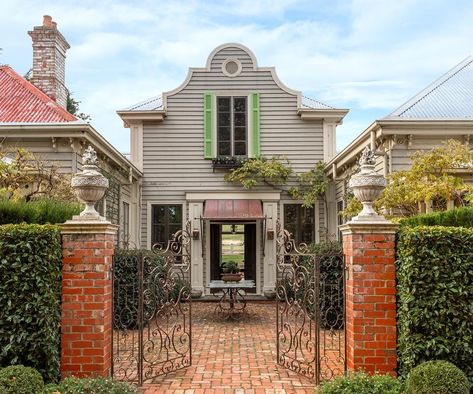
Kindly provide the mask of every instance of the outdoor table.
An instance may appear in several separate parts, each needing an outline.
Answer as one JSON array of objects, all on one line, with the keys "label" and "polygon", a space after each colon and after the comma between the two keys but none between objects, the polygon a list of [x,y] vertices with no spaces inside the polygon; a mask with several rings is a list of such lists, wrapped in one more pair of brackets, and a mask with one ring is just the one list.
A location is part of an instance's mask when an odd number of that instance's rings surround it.
[{"label": "outdoor table", "polygon": [[242,280],[238,282],[226,282],[222,280],[211,280],[208,287],[211,289],[221,290],[222,294],[215,310],[217,314],[223,316],[224,318],[237,320],[243,317],[246,307],[246,300],[244,294],[248,288],[249,289],[255,288],[255,282],[252,280]]}]

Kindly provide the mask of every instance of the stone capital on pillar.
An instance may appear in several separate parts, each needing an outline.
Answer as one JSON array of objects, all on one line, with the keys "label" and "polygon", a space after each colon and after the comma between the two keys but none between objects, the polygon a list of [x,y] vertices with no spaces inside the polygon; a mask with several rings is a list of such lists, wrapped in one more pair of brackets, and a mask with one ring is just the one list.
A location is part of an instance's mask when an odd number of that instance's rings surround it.
[{"label": "stone capital on pillar", "polygon": [[111,275],[112,259],[115,247],[118,227],[105,220],[87,220],[82,217],[68,221],[61,226],[62,243],[63,247],[61,333],[61,376],[65,377],[70,375],[79,376],[110,376],[111,368],[112,308],[112,284]]},{"label": "stone capital on pillar", "polygon": [[369,373],[386,373],[396,375],[396,302],[395,269],[395,236],[398,225],[387,220],[382,217],[378,217],[374,220],[357,220],[349,222],[341,227],[343,238],[343,247],[346,259],[347,272],[346,293],[346,326],[347,366],[349,370],[354,371],[361,369]]}]

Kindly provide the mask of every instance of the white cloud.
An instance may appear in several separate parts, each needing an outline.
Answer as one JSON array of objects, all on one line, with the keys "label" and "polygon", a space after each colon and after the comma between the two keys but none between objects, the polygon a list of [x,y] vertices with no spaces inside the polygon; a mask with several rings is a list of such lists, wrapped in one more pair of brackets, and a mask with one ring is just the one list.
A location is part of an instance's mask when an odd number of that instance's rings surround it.
[{"label": "white cloud", "polygon": [[[313,97],[337,106],[350,108],[352,113],[372,109],[387,114],[472,52],[473,21],[473,5],[467,0],[446,5],[440,0],[403,0],[393,1],[363,0],[325,2],[309,0],[301,1],[291,0],[193,1],[138,1],[48,0],[40,2],[29,0],[3,0],[0,18],[0,37],[9,37],[0,47],[5,48],[0,61],[10,63],[20,72],[27,70],[31,65],[30,39],[25,32],[40,23],[42,15],[48,13],[57,21],[60,29],[71,44],[67,62],[67,83],[77,98],[82,101],[81,110],[92,115],[94,125],[121,149],[127,150],[128,141],[115,110],[177,87],[185,78],[188,67],[203,67],[212,48],[224,42],[241,42],[254,51],[261,66],[275,66],[282,81],[292,88],[307,92]],[[375,119],[367,118],[365,123],[357,118],[342,125],[339,142],[348,143],[347,136],[361,131]]]}]

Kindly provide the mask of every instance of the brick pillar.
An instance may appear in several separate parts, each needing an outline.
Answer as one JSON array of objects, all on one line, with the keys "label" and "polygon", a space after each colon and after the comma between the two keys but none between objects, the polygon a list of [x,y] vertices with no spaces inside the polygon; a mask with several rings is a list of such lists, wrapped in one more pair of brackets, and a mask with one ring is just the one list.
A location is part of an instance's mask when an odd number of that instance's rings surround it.
[{"label": "brick pillar", "polygon": [[343,236],[343,247],[346,259],[347,271],[346,296],[346,326],[347,366],[350,371],[364,370],[369,373],[379,372],[395,375],[397,363],[396,358],[396,312],[395,261],[395,236],[397,225],[384,220],[377,222],[349,222],[341,228]]},{"label": "brick pillar", "polygon": [[61,377],[72,375],[80,377],[87,376],[109,376],[111,371],[112,299],[112,284],[110,271],[116,240],[117,227],[106,221],[99,221],[71,220],[61,226],[63,248],[61,338]]}]

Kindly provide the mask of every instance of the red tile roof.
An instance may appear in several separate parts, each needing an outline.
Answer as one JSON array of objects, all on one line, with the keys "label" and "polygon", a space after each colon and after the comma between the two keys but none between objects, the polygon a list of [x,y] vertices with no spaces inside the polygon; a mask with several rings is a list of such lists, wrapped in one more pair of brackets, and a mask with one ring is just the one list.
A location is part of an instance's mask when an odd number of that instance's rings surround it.
[{"label": "red tile roof", "polygon": [[0,123],[46,123],[67,122],[76,121],[77,119],[39,89],[16,73],[10,66],[0,66]]}]

